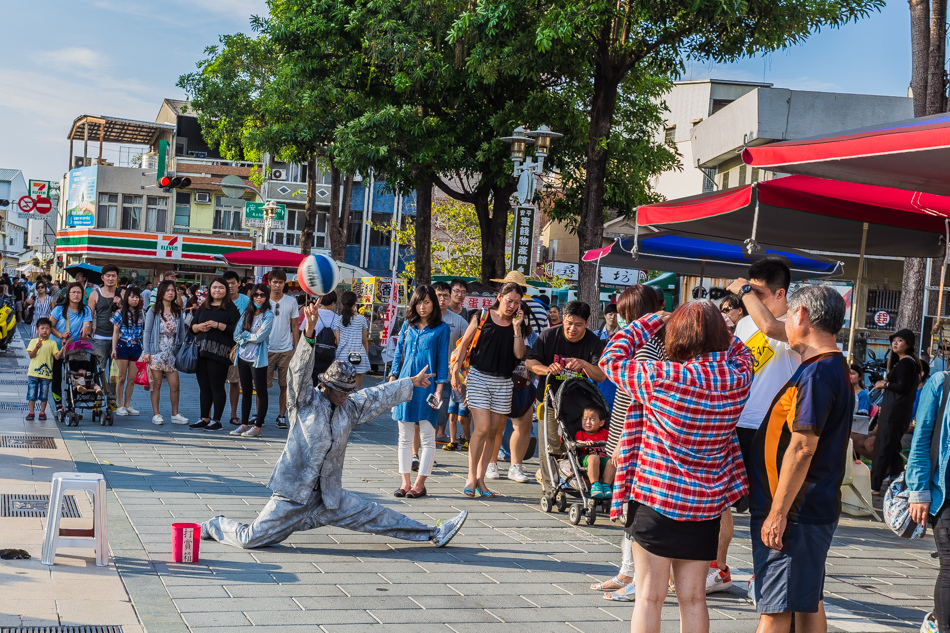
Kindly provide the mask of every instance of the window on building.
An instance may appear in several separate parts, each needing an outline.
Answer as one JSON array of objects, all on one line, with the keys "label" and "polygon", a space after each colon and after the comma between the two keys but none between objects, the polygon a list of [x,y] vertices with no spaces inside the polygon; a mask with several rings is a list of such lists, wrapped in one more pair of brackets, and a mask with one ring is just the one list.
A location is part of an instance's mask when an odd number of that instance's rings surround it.
[{"label": "window on building", "polygon": [[242,229],[241,223],[244,207],[244,199],[233,199],[220,195],[215,197],[215,207],[213,225],[213,230],[226,231],[247,234],[247,231]]},{"label": "window on building", "polygon": [[724,171],[721,176],[721,189],[724,190],[730,187],[730,171]]},{"label": "window on building", "polygon": [[737,186],[741,186],[746,184],[747,166],[744,164],[739,167],[738,174],[738,179]]},{"label": "window on building", "polygon": [[363,216],[362,211],[351,211],[347,231],[346,245],[360,245],[361,241],[363,226]]},{"label": "window on building", "polygon": [[327,234],[328,213],[318,213],[316,230],[314,238],[314,247],[319,248],[326,248],[327,240],[326,232]]},{"label": "window on building", "polygon": [[122,195],[122,211],[121,230],[139,231],[142,230],[142,209],[143,197],[132,195]]},{"label": "window on building", "polygon": [[98,197],[97,224],[97,228],[117,228],[118,206],[119,194],[100,193]]},{"label": "window on building", "polygon": [[190,224],[190,214],[191,194],[186,192],[176,192],[175,201],[174,232],[188,233]]},{"label": "window on building", "polygon": [[165,233],[167,224],[167,215],[168,197],[147,196],[146,219],[146,232]]},{"label": "window on building", "polygon": [[666,127],[665,132],[665,144],[673,146],[676,141],[676,125]]},{"label": "window on building", "polygon": [[390,234],[389,230],[380,231],[375,226],[390,226],[392,222],[392,214],[375,213],[371,215],[374,227],[370,229],[370,246],[381,247],[389,247],[391,243]]},{"label": "window on building", "polygon": [[715,183],[716,169],[702,169],[704,175],[703,179],[702,192],[707,193],[711,192],[715,190]]}]

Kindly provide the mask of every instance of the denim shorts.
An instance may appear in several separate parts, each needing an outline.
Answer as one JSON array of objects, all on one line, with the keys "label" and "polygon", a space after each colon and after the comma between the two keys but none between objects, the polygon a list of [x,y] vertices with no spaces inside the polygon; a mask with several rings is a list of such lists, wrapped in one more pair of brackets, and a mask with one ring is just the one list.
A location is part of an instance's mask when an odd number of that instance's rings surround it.
[{"label": "denim shorts", "polygon": [[470,417],[470,413],[469,409],[465,407],[465,402],[464,398],[460,398],[456,391],[452,390],[448,405],[448,414],[456,414],[460,417]]},{"label": "denim shorts", "polygon": [[142,347],[138,344],[129,344],[121,339],[117,344],[116,353],[117,359],[120,359],[134,361],[138,360],[142,353]]},{"label": "denim shorts", "polygon": [[783,549],[779,551],[766,547],[761,539],[761,530],[764,518],[753,517],[750,523],[754,570],[754,593],[758,614],[797,613],[816,613],[823,596],[826,559],[837,524],[807,524],[789,521],[783,537]]},{"label": "denim shorts", "polygon": [[41,378],[30,376],[27,379],[27,402],[48,402],[48,397],[51,383],[51,379]]}]

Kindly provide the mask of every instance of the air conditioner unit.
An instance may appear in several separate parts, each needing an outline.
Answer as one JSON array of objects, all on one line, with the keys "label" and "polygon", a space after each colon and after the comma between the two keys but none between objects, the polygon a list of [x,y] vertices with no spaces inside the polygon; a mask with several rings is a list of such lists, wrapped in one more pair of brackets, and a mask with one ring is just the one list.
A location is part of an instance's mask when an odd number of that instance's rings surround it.
[{"label": "air conditioner unit", "polygon": [[271,179],[274,180],[282,181],[286,179],[286,170],[282,169],[274,169],[271,173]]},{"label": "air conditioner unit", "polygon": [[197,204],[211,204],[211,194],[208,192],[195,192],[194,197],[194,202]]}]

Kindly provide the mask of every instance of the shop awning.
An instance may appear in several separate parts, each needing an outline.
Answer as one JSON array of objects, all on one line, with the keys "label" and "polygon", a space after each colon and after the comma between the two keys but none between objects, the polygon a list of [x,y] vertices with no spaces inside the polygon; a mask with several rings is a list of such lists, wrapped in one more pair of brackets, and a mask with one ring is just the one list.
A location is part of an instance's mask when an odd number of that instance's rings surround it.
[{"label": "shop awning", "polygon": [[751,166],[776,172],[804,175],[870,185],[883,186],[950,196],[950,113],[937,115],[843,132],[834,135],[748,147],[742,153],[743,160]]},{"label": "shop awning", "polygon": [[296,268],[304,258],[303,254],[276,249],[261,249],[259,250],[243,250],[226,253],[222,256],[230,266],[263,266]]},{"label": "shop awning", "polygon": [[744,240],[748,238],[771,247],[804,249],[857,254],[862,252],[862,226],[868,223],[865,254],[888,256],[942,257],[944,253],[946,222],[950,215],[950,197],[891,188],[850,183],[803,176],[790,176],[723,191],[639,207],[637,221],[642,238],[652,230],[670,230],[691,237],[703,236],[723,240]]},{"label": "shop awning", "polygon": [[[617,240],[611,247],[587,251],[583,257],[584,261],[600,260],[600,266],[654,270],[705,277],[735,278],[745,276],[749,267],[757,258],[746,254],[741,241],[715,241],[672,234],[663,234],[641,238],[634,257],[633,241],[628,239]],[[780,249],[766,248],[762,255],[778,255],[788,262],[794,280],[801,280],[832,276],[842,272],[842,263],[792,249]]]}]

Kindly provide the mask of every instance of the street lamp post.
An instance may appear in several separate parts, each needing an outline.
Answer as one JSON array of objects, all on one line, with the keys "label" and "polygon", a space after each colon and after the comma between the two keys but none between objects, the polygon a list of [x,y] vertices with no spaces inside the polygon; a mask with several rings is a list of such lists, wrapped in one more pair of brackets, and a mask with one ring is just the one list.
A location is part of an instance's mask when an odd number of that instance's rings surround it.
[{"label": "street lamp post", "polygon": [[262,208],[263,214],[264,226],[263,239],[265,246],[269,243],[269,230],[275,218],[277,209],[278,209],[277,204],[272,200],[268,200]]}]

